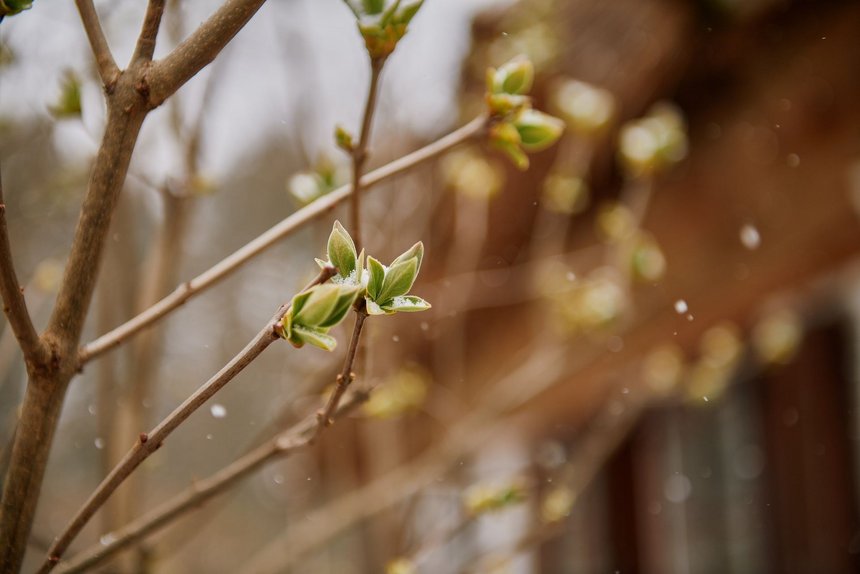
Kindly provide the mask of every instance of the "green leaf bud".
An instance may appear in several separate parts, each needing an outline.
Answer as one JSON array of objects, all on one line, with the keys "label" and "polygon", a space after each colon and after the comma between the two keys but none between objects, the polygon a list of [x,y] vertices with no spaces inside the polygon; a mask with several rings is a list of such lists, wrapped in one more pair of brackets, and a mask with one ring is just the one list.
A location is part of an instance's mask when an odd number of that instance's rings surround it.
[{"label": "green leaf bud", "polygon": [[354,242],[348,233],[339,221],[335,221],[328,242],[327,250],[330,263],[336,267],[340,276],[347,279],[356,269],[357,259],[357,254]]},{"label": "green leaf bud", "polygon": [[496,94],[522,95],[528,93],[532,87],[534,76],[534,68],[532,63],[524,56],[517,56],[493,72],[491,89],[491,93]]},{"label": "green leaf bud", "polygon": [[561,135],[564,129],[564,122],[554,117],[539,111],[527,108],[519,113],[513,123],[519,133],[523,148],[528,151],[541,151],[555,143]]}]

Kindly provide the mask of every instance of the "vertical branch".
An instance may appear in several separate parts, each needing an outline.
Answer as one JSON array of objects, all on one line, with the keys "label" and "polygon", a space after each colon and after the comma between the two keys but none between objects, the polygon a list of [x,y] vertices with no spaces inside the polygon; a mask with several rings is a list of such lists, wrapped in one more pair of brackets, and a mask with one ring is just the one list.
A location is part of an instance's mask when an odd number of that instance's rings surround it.
[{"label": "vertical branch", "polygon": [[120,71],[111,53],[92,0],[75,0],[89,42],[96,61],[98,72],[104,86],[111,90]]},{"label": "vertical branch", "polygon": [[109,99],[106,131],[94,165],[56,305],[43,340],[50,348],[50,360],[31,369],[20,421],[4,486],[0,519],[0,572],[17,572],[20,568],[33,520],[50,448],[68,383],[77,371],[77,346],[92,296],[112,213],[126,174],[136,139],[146,114],[139,95],[131,83],[123,84]]},{"label": "vertical branch", "polygon": [[385,62],[385,58],[371,58],[371,78],[364,110],[358,145],[352,151],[352,174],[353,192],[351,198],[351,212],[350,220],[352,235],[357,248],[361,250],[362,244],[360,210],[362,185],[361,178],[368,154],[368,146],[382,69]]},{"label": "vertical branch", "polygon": [[3,301],[3,310],[9,322],[9,326],[18,341],[28,365],[44,363],[47,359],[48,355],[46,348],[40,340],[32,322],[23,293],[23,289],[19,284],[13,263],[5,214],[6,207],[3,195],[2,182],[0,180],[0,295]]},{"label": "vertical branch", "polygon": [[132,59],[132,62],[139,60],[151,61],[155,50],[156,40],[165,5],[165,0],[149,0],[145,16]]}]

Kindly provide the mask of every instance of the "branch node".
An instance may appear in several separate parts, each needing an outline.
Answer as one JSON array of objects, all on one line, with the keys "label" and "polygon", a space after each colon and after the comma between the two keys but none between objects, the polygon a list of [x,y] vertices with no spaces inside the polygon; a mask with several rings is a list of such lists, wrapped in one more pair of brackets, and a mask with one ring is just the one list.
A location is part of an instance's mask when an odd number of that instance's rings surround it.
[{"label": "branch node", "polygon": [[139,434],[139,438],[140,444],[145,444],[148,440],[148,435],[146,432],[142,432]]}]

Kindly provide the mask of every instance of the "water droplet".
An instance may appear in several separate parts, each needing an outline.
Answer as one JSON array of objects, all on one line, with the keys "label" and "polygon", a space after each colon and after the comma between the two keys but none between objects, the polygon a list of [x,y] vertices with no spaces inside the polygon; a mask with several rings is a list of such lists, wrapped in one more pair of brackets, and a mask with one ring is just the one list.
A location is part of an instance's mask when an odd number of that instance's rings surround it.
[{"label": "water droplet", "polygon": [[760,246],[761,240],[760,234],[756,227],[750,224],[745,224],[740,231],[740,240],[745,247],[750,250],[755,250]]},{"label": "water droplet", "polygon": [[223,405],[215,403],[210,407],[210,411],[213,417],[218,418],[224,418],[227,414],[227,409]]},{"label": "water droplet", "polygon": [[428,331],[430,327],[428,322],[424,321],[423,320],[420,324],[420,327],[422,331]]},{"label": "water droplet", "polygon": [[206,437],[207,440],[211,440],[213,439],[213,435],[210,433],[211,434],[207,434]]},{"label": "water droplet", "polygon": [[682,474],[677,474],[668,478],[664,484],[664,496],[668,501],[676,503],[681,503],[688,499],[692,490],[692,485],[688,477]]},{"label": "water droplet", "polygon": [[103,439],[99,437],[98,437],[94,440],[94,444],[96,448],[100,450],[104,448],[105,444]]},{"label": "water droplet", "polygon": [[278,485],[283,484],[285,479],[283,475],[281,474],[275,474],[273,478],[273,482]]},{"label": "water droplet", "polygon": [[674,304],[674,308],[677,314],[683,314],[687,313],[688,309],[688,303],[683,299],[678,299]]},{"label": "water droplet", "polygon": [[397,335],[393,335],[392,337],[392,341],[395,342],[395,343],[400,341],[400,337]]},{"label": "water droplet", "polygon": [[566,279],[571,282],[575,281],[576,279],[576,275],[573,271],[569,271],[566,275]]},{"label": "water droplet", "polygon": [[97,411],[95,405],[91,404],[88,407],[88,411],[90,415],[95,415]]},{"label": "water droplet", "polygon": [[786,161],[788,166],[794,168],[798,167],[800,163],[800,156],[794,153],[792,153],[787,156]]},{"label": "water droplet", "polygon": [[113,534],[109,533],[100,537],[100,544],[104,546],[108,546],[109,545],[113,542],[115,541],[115,537]]},{"label": "water droplet", "polygon": [[704,403],[705,402],[709,402],[709,398],[707,396],[703,396]]}]

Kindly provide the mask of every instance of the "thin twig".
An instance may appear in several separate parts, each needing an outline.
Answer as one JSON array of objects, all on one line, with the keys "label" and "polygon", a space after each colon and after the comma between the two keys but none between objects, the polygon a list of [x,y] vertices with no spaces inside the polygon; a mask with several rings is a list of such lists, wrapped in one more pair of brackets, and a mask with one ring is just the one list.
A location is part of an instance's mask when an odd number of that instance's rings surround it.
[{"label": "thin twig", "polygon": [[364,303],[363,297],[355,311],[356,318],[353,332],[344,362],[343,368],[336,380],[336,386],[322,410],[317,413],[318,420],[317,435],[332,423],[332,415],[336,410],[343,395],[355,377],[353,370],[357,350],[364,323],[368,316]]},{"label": "thin twig", "polygon": [[[95,490],[59,536],[55,540],[46,559],[38,573],[44,574],[52,570],[69,545],[80,532],[93,515],[136,468],[162,445],[164,440],[199,408],[252,362],[273,342],[279,338],[279,328],[281,320],[289,309],[289,303],[281,306],[269,322],[246,346],[240,353],[235,356],[217,373],[189,397],[149,433],[141,433],[139,440]],[[326,266],[307,287],[327,281],[336,271],[332,266]]]},{"label": "thin twig", "polygon": [[165,0],[149,0],[143,23],[132,58],[133,62],[139,60],[149,61],[152,60],[156,44],[156,40],[165,5]]},{"label": "thin twig", "polygon": [[354,186],[351,198],[351,207],[350,218],[352,235],[357,249],[362,247],[360,202],[361,198],[361,177],[368,155],[368,146],[372,124],[379,88],[379,83],[386,58],[371,58],[371,74],[367,97],[364,110],[358,145],[352,151],[352,181]]},{"label": "thin twig", "polygon": [[[207,501],[230,488],[265,464],[287,456],[311,444],[317,435],[319,426],[318,415],[314,414],[233,462],[208,478],[196,481],[193,485],[166,502],[117,531],[106,535],[103,539],[111,541],[106,544],[99,543],[81,552],[59,568],[62,574],[82,572],[99,564],[109,557],[156,532],[178,519],[199,508]],[[369,398],[369,392],[361,390],[351,393],[331,417],[338,419],[350,413]]]},{"label": "thin twig", "polygon": [[27,363],[31,365],[45,364],[49,354],[47,348],[39,338],[31,319],[23,293],[23,289],[18,281],[14,266],[10,245],[6,220],[6,207],[3,195],[2,182],[0,180],[0,295],[3,301],[3,309],[9,322],[10,327],[21,348]]},{"label": "thin twig", "polygon": [[114,59],[101,26],[100,21],[92,0],[76,0],[76,4],[97,65],[99,75],[104,86],[109,89],[115,82],[120,71]]},{"label": "thin twig", "polygon": [[[166,315],[231,274],[244,264],[303,226],[326,213],[350,196],[353,187],[349,184],[337,189],[292,214],[209,269],[193,279],[182,284],[156,304],[118,327],[83,346],[78,360],[83,364],[123,343],[127,339]],[[471,139],[483,132],[487,118],[480,116],[460,128],[432,143],[373,171],[361,178],[361,187],[367,189],[389,178],[404,172],[449,150],[454,147]]]}]

